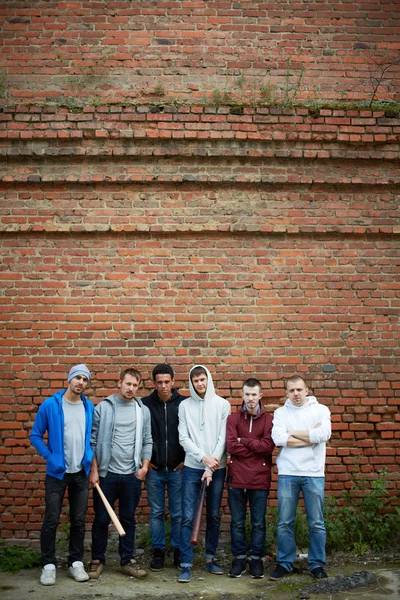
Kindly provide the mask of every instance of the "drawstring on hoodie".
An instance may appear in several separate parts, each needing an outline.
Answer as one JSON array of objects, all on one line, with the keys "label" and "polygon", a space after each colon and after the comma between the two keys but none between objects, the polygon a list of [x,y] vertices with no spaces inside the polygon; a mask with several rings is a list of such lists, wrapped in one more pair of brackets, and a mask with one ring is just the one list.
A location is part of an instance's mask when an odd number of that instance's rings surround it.
[{"label": "drawstring on hoodie", "polygon": [[204,430],[205,420],[204,400],[201,400],[200,403],[200,422],[199,426],[200,430]]}]

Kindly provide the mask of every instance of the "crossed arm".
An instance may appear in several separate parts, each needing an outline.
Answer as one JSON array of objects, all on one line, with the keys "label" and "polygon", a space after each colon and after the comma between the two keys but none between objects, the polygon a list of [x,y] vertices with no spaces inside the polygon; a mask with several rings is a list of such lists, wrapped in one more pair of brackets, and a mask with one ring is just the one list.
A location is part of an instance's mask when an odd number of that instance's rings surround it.
[{"label": "crossed arm", "polygon": [[[289,432],[289,436],[287,442],[287,447],[296,448],[304,447],[314,445],[310,440],[310,436],[309,434],[310,430],[294,430]],[[316,423],[315,428],[321,427],[321,423]]]}]

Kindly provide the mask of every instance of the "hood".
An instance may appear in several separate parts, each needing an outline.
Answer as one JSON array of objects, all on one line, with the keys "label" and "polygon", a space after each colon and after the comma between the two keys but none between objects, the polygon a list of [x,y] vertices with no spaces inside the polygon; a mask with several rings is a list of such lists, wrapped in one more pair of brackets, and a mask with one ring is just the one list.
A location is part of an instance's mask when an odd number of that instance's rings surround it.
[{"label": "hood", "polygon": [[287,399],[284,406],[289,409],[292,410],[307,410],[307,408],[314,404],[318,404],[316,397],[314,396],[307,396],[307,401],[302,406],[298,407],[293,404],[289,399]]},{"label": "hood", "polygon": [[[208,369],[204,366],[199,364],[192,367],[189,373],[189,384],[190,396],[194,399],[198,400],[199,402],[203,402],[208,400],[212,398],[216,395],[214,386],[212,376]],[[199,396],[196,392],[191,381],[191,377],[190,376],[192,371],[198,367],[202,367],[206,371],[208,380],[206,393],[204,399]]]},{"label": "hood", "polygon": [[[192,399],[197,400],[200,404],[199,429],[202,430],[204,429],[205,419],[205,404],[214,398],[216,394],[211,373],[209,371],[205,366],[201,365],[196,365],[189,371],[189,385],[190,395]],[[206,393],[204,398],[200,397],[195,390],[190,378],[191,372],[197,367],[202,367],[206,371],[208,380],[207,385]]]},{"label": "hood", "polygon": [[[172,388],[171,392],[171,396],[169,400],[166,402],[170,402],[175,400],[181,396],[176,388]],[[163,402],[159,398],[157,390],[155,390],[146,398],[148,398],[153,401],[159,402]]]},{"label": "hood", "polygon": [[[58,404],[60,410],[62,410],[62,402],[64,394],[67,392],[67,388],[64,388],[64,389],[57,391],[52,397]],[[83,403],[85,404],[89,401],[87,397],[82,393],[81,392],[80,397]]]},{"label": "hood", "polygon": [[[114,407],[118,396],[117,392],[112,394],[107,397],[103,400],[110,402]],[[142,406],[142,403],[140,398],[135,397],[134,399],[139,406]]]},{"label": "hood", "polygon": [[[257,413],[256,415],[249,415],[254,417],[252,418],[257,418],[265,412],[265,411],[261,403],[259,403]],[[246,417],[246,419],[249,414],[246,407],[245,403],[243,402],[240,410],[245,414]]]},{"label": "hood", "polygon": [[52,398],[58,403],[60,404],[64,395],[67,391],[67,388],[63,388],[65,389],[60,390],[53,394]]}]

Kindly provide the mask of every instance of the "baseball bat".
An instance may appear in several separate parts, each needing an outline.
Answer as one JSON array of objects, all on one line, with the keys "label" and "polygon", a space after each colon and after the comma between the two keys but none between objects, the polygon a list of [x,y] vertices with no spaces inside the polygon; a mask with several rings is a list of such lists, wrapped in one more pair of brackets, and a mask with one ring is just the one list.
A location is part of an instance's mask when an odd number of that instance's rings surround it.
[{"label": "baseball bat", "polygon": [[207,485],[207,481],[205,478],[202,483],[196,508],[196,511],[193,523],[192,535],[191,538],[190,543],[196,545],[198,544],[201,524],[202,515],[205,496],[206,489]]},{"label": "baseball bat", "polygon": [[121,524],[115,512],[109,503],[98,483],[96,482],[95,487],[99,495],[102,500],[107,511],[117,531],[120,536],[125,536],[126,533]]}]

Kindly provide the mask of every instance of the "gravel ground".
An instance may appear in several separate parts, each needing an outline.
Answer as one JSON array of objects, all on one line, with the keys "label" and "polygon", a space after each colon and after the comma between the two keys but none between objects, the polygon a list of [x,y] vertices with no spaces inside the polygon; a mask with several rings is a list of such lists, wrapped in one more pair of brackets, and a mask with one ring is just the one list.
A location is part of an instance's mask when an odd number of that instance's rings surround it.
[{"label": "gravel ground", "polygon": [[[369,555],[357,558],[351,555],[334,555],[328,558],[327,571],[331,577],[327,580],[316,582],[309,576],[305,560],[298,561],[296,574],[277,582],[268,581],[268,573],[273,569],[273,563],[266,563],[265,568],[265,578],[257,580],[251,579],[248,572],[239,579],[230,579],[227,575],[217,576],[211,575],[203,570],[201,562],[194,567],[192,582],[180,585],[176,580],[178,571],[171,566],[172,558],[168,558],[165,569],[158,573],[149,572],[147,578],[139,581],[125,576],[119,572],[118,560],[116,555],[110,556],[105,571],[99,580],[82,583],[77,583],[68,576],[64,560],[58,569],[56,586],[45,587],[39,584],[40,569],[24,570],[15,575],[0,573],[0,597],[4,600],[148,600],[153,598],[157,600],[294,600],[309,598],[320,600],[347,600],[354,597],[355,588],[350,586],[368,584],[367,587],[357,587],[357,600],[400,600],[400,556],[394,553],[385,555]],[[222,554],[219,561],[228,571],[230,563],[230,556]],[[140,562],[147,568],[148,564],[148,556],[142,555]],[[350,593],[343,591],[352,588]]]}]

